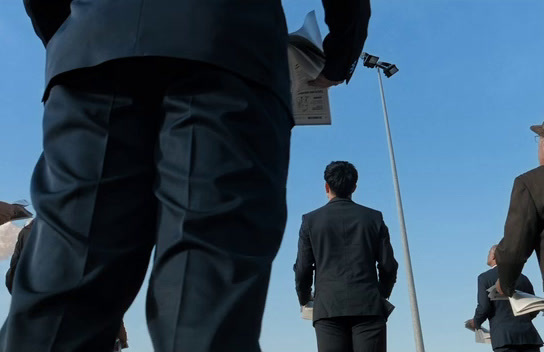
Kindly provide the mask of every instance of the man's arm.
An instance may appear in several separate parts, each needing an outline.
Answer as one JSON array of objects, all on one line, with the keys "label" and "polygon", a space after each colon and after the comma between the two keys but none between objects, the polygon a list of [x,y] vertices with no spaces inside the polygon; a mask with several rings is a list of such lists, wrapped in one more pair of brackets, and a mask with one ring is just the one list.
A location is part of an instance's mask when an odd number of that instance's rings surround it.
[{"label": "man's arm", "polygon": [[509,209],[506,221],[504,233],[504,237],[500,242],[496,250],[496,258],[499,274],[500,285],[503,292],[508,296],[512,296],[515,290],[515,285],[525,263],[535,249],[536,243],[538,224],[538,214],[532,197],[530,193],[522,179],[519,176],[514,182]]},{"label": "man's arm", "polygon": [[394,257],[393,249],[390,242],[390,238],[387,226],[385,224],[382,219],[380,231],[380,241],[377,259],[377,266],[379,278],[380,292],[384,298],[388,298],[391,294],[394,285],[396,281],[397,275],[398,264]]},{"label": "man's arm", "polygon": [[35,32],[42,41],[45,47],[53,36],[70,14],[70,8],[71,0],[24,0],[24,4],[26,11],[32,22]]},{"label": "man's arm", "polygon": [[329,28],[329,33],[326,37],[323,44],[326,61],[322,74],[327,79],[331,81],[349,81],[358,62],[367,36],[368,25],[371,13],[370,0],[322,0],[325,11],[325,21]]},{"label": "man's arm", "polygon": [[26,237],[30,231],[30,226],[26,226],[19,232],[18,236],[13,255],[12,255],[9,268],[6,274],[6,286],[9,292],[12,292],[13,283],[16,267],[23,249],[24,243]]},{"label": "man's arm", "polygon": [[294,266],[296,286],[296,289],[300,305],[306,305],[312,298],[311,293],[311,289],[313,281],[313,273],[315,261],[309,235],[309,230],[304,216],[303,216],[299,235],[298,252],[296,262]]},{"label": "man's arm", "polygon": [[488,296],[487,289],[485,283],[486,283],[483,275],[478,275],[478,291],[477,300],[478,302],[473,320],[473,324],[475,329],[480,329],[484,321],[488,319],[492,311],[492,305],[490,300]]}]

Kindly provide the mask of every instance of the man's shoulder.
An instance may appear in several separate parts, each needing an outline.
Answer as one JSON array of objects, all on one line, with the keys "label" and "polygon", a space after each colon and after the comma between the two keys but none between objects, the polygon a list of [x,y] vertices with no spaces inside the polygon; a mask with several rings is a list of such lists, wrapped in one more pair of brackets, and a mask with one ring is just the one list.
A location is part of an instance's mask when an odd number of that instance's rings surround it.
[{"label": "man's shoulder", "polygon": [[524,183],[528,186],[528,185],[536,183],[540,184],[544,183],[544,165],[543,165],[528,171],[520,175],[516,178],[516,182],[522,181]]},{"label": "man's shoulder", "polygon": [[491,287],[496,281],[498,278],[498,271],[497,267],[494,267],[482,273],[478,276],[478,280],[486,282],[488,284],[490,284],[487,288]]}]

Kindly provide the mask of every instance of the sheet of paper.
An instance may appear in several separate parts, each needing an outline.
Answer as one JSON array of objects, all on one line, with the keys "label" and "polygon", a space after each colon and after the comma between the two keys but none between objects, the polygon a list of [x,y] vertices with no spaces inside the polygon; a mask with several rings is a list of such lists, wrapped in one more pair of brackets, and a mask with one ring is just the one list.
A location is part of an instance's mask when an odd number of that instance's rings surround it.
[{"label": "sheet of paper", "polygon": [[504,295],[501,295],[496,288],[496,286],[494,285],[487,289],[488,295],[491,301],[502,300],[508,300],[508,297]]},{"label": "sheet of paper", "polygon": [[512,297],[508,298],[512,307],[513,315],[517,316],[537,311],[541,311],[544,310],[544,299],[528,293],[516,290]]},{"label": "sheet of paper", "polygon": [[296,125],[322,125],[331,124],[331,116],[328,92],[327,89],[312,87],[307,82],[314,79],[320,74],[325,64],[325,60],[322,48],[322,41],[314,10],[306,16],[303,27],[289,36],[290,43],[288,49],[289,66],[291,81],[291,86],[294,118]]},{"label": "sheet of paper", "polygon": [[301,307],[301,318],[305,320],[313,320],[313,301],[310,301],[305,305]]},{"label": "sheet of paper", "polygon": [[481,343],[490,344],[491,342],[491,338],[489,330],[488,330],[484,328],[480,328],[482,329],[477,329],[475,332],[475,339],[476,343]]}]

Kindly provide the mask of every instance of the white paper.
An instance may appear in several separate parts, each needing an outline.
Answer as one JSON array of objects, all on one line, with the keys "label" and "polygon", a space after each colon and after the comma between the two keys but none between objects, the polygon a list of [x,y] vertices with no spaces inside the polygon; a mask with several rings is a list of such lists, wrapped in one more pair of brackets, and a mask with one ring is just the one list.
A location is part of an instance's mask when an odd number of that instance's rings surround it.
[{"label": "white paper", "polygon": [[331,124],[331,118],[328,89],[312,87],[308,85],[308,81],[315,79],[320,73],[324,67],[325,61],[322,46],[322,41],[314,10],[306,16],[303,27],[290,35],[289,39],[288,54],[294,117],[296,125],[316,125]]},{"label": "white paper", "polygon": [[494,285],[487,289],[489,299],[492,301],[504,300],[508,300],[508,297],[499,293],[496,287],[496,285]]},{"label": "white paper", "polygon": [[490,344],[491,342],[491,338],[489,330],[485,328],[481,327],[479,328],[481,329],[475,329],[471,326],[470,321],[471,320],[467,320],[465,323],[465,328],[475,333],[475,342],[478,343],[483,343]]},{"label": "white paper", "polygon": [[489,330],[486,329],[482,327],[483,328],[477,329],[475,331],[475,341],[476,343],[480,343],[491,344],[491,338]]},{"label": "white paper", "polygon": [[531,294],[516,290],[512,297],[509,297],[509,299],[512,309],[514,315],[517,316],[527,314],[532,312],[544,310],[544,299]]},{"label": "white paper", "polygon": [[313,301],[310,301],[305,305],[301,307],[301,318],[305,320],[313,320]]}]

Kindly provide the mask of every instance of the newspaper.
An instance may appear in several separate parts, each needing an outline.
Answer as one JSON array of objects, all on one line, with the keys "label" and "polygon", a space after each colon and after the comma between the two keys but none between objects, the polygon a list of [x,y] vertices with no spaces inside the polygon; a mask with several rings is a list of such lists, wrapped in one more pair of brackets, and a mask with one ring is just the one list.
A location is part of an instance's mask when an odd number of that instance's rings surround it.
[{"label": "newspaper", "polygon": [[308,13],[305,19],[304,24],[299,30],[290,34],[289,39],[288,54],[294,117],[295,125],[322,125],[331,124],[331,116],[328,92],[327,88],[319,88],[308,85],[308,81],[315,79],[321,72],[325,64],[325,57],[323,51],[321,36],[317,22],[315,11]]},{"label": "newspaper", "polygon": [[526,314],[537,311],[544,311],[544,298],[538,297],[534,295],[524,292],[516,290],[511,298],[500,294],[496,289],[495,284],[487,290],[489,293],[488,297],[492,300],[509,300],[514,316],[518,316]]},{"label": "newspaper", "polygon": [[492,301],[504,300],[508,300],[508,297],[503,295],[499,293],[496,287],[496,285],[494,285],[487,289],[489,299]]},{"label": "newspaper", "polygon": [[491,344],[491,338],[489,330],[485,328],[481,327],[479,328],[481,329],[475,329],[471,326],[470,321],[471,320],[467,320],[465,323],[465,327],[475,333],[475,341],[476,343],[480,343]]},{"label": "newspaper", "polygon": [[310,301],[305,305],[301,307],[301,318],[305,320],[313,320],[313,310],[314,300]]},{"label": "newspaper", "polygon": [[544,299],[525,292],[518,291],[516,290],[512,297],[509,297],[509,299],[512,309],[514,315],[518,316],[526,314],[537,311],[541,311],[544,310]]}]

